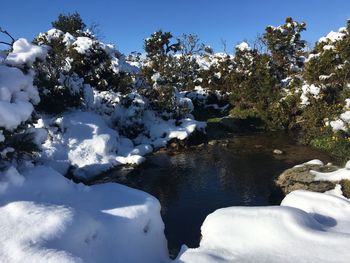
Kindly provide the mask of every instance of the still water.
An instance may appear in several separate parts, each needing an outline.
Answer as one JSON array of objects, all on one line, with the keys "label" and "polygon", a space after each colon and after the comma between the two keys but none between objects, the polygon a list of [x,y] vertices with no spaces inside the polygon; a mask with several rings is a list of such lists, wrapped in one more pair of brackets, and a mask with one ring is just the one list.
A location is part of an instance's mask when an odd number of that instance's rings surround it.
[{"label": "still water", "polygon": [[[216,145],[206,145],[200,148],[185,150],[177,154],[163,153],[157,153],[147,157],[147,161],[140,167],[132,170],[117,171],[108,173],[108,177],[99,178],[98,182],[112,181],[124,184],[147,192],[158,198],[162,207],[162,217],[165,224],[165,232],[168,242],[169,251],[171,255],[176,255],[182,244],[192,247],[198,247],[200,239],[200,228],[206,216],[219,208],[231,206],[258,206],[279,204],[281,196],[276,195],[273,185],[273,181],[282,171],[295,165],[316,158],[326,162],[332,161],[327,155],[309,147],[297,144],[292,137],[282,133],[255,134],[240,136],[236,135],[224,141],[218,141]],[[276,148],[280,149],[285,153],[277,156],[271,152]]]}]

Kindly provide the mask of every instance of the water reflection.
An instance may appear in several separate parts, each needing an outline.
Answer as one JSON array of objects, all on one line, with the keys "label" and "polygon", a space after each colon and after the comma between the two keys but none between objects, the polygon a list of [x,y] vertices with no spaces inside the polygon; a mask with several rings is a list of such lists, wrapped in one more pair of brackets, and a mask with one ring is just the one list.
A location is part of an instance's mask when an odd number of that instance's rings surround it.
[{"label": "water reflection", "polygon": [[[271,194],[274,178],[285,169],[299,163],[318,158],[326,162],[330,160],[328,156],[310,148],[296,144],[293,139],[284,134],[278,133],[271,134],[256,134],[248,136],[241,136],[233,138],[226,146],[217,145],[213,146],[207,146],[202,149],[188,151],[174,155],[169,155],[165,153],[158,153],[148,157],[144,165],[130,172],[124,177],[120,176],[120,172],[109,173],[107,177],[98,179],[102,181],[116,181],[147,192],[158,198],[162,206],[162,216],[166,227],[165,231],[168,241],[170,253],[176,255],[180,247],[184,243],[190,247],[197,247],[200,239],[200,226],[207,215],[219,208],[230,206],[255,206],[276,204],[271,198]],[[272,154],[273,148],[279,148],[286,152],[284,155],[278,156]]]}]

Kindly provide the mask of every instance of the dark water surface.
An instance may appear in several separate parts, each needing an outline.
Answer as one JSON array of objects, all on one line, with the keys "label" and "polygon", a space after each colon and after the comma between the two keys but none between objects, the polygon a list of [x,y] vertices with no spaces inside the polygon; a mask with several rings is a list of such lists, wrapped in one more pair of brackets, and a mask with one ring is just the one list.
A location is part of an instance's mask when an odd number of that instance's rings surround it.
[{"label": "dark water surface", "polygon": [[[198,247],[200,239],[200,228],[206,216],[219,208],[231,206],[258,206],[279,204],[281,197],[273,194],[273,181],[282,171],[295,165],[316,158],[326,162],[332,161],[327,155],[309,147],[299,145],[289,136],[283,133],[266,133],[241,136],[234,135],[227,141],[219,141],[216,145],[188,150],[175,154],[163,153],[157,153],[147,157],[145,164],[140,167],[128,172],[117,171],[109,173],[108,177],[100,178],[98,182],[112,181],[124,184],[147,192],[158,198],[162,206],[162,217],[165,224],[165,232],[168,242],[170,254],[176,255],[182,244],[192,247]],[[271,152],[276,148],[283,150],[284,155],[276,155]]]}]

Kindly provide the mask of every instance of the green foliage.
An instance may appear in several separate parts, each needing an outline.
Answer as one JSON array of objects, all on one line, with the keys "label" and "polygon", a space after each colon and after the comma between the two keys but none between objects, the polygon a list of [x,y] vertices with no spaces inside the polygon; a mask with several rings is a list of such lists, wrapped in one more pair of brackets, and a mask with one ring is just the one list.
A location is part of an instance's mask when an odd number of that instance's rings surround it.
[{"label": "green foliage", "polygon": [[0,142],[0,168],[6,162],[11,162],[13,159],[18,161],[32,157],[38,153],[40,149],[39,149],[38,145],[34,143],[34,132],[27,129],[31,121],[30,120],[24,123],[19,126],[14,130],[10,131],[6,130],[0,128],[1,132],[5,138],[6,141]]},{"label": "green foliage", "polygon": [[322,133],[317,137],[313,139],[309,142],[311,146],[313,146],[326,152],[330,153],[339,160],[341,160],[345,162],[350,159],[350,137],[344,136],[345,135],[339,133],[337,134],[332,134],[329,132],[325,132],[327,133]]}]

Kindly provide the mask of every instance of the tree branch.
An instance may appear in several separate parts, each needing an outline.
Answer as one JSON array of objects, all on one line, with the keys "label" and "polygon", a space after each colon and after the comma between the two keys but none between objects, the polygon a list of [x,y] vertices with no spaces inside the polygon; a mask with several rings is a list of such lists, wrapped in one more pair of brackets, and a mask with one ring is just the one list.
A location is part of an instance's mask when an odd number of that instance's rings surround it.
[{"label": "tree branch", "polygon": [[0,44],[4,44],[7,45],[12,46],[12,44],[6,42],[0,41]]},{"label": "tree branch", "polygon": [[13,46],[13,44],[15,41],[14,37],[12,37],[12,36],[7,30],[3,30],[0,26],[0,33],[2,33],[6,35],[10,38],[11,38],[11,43],[7,43],[7,42],[0,41],[1,44],[5,44],[11,46]]}]

